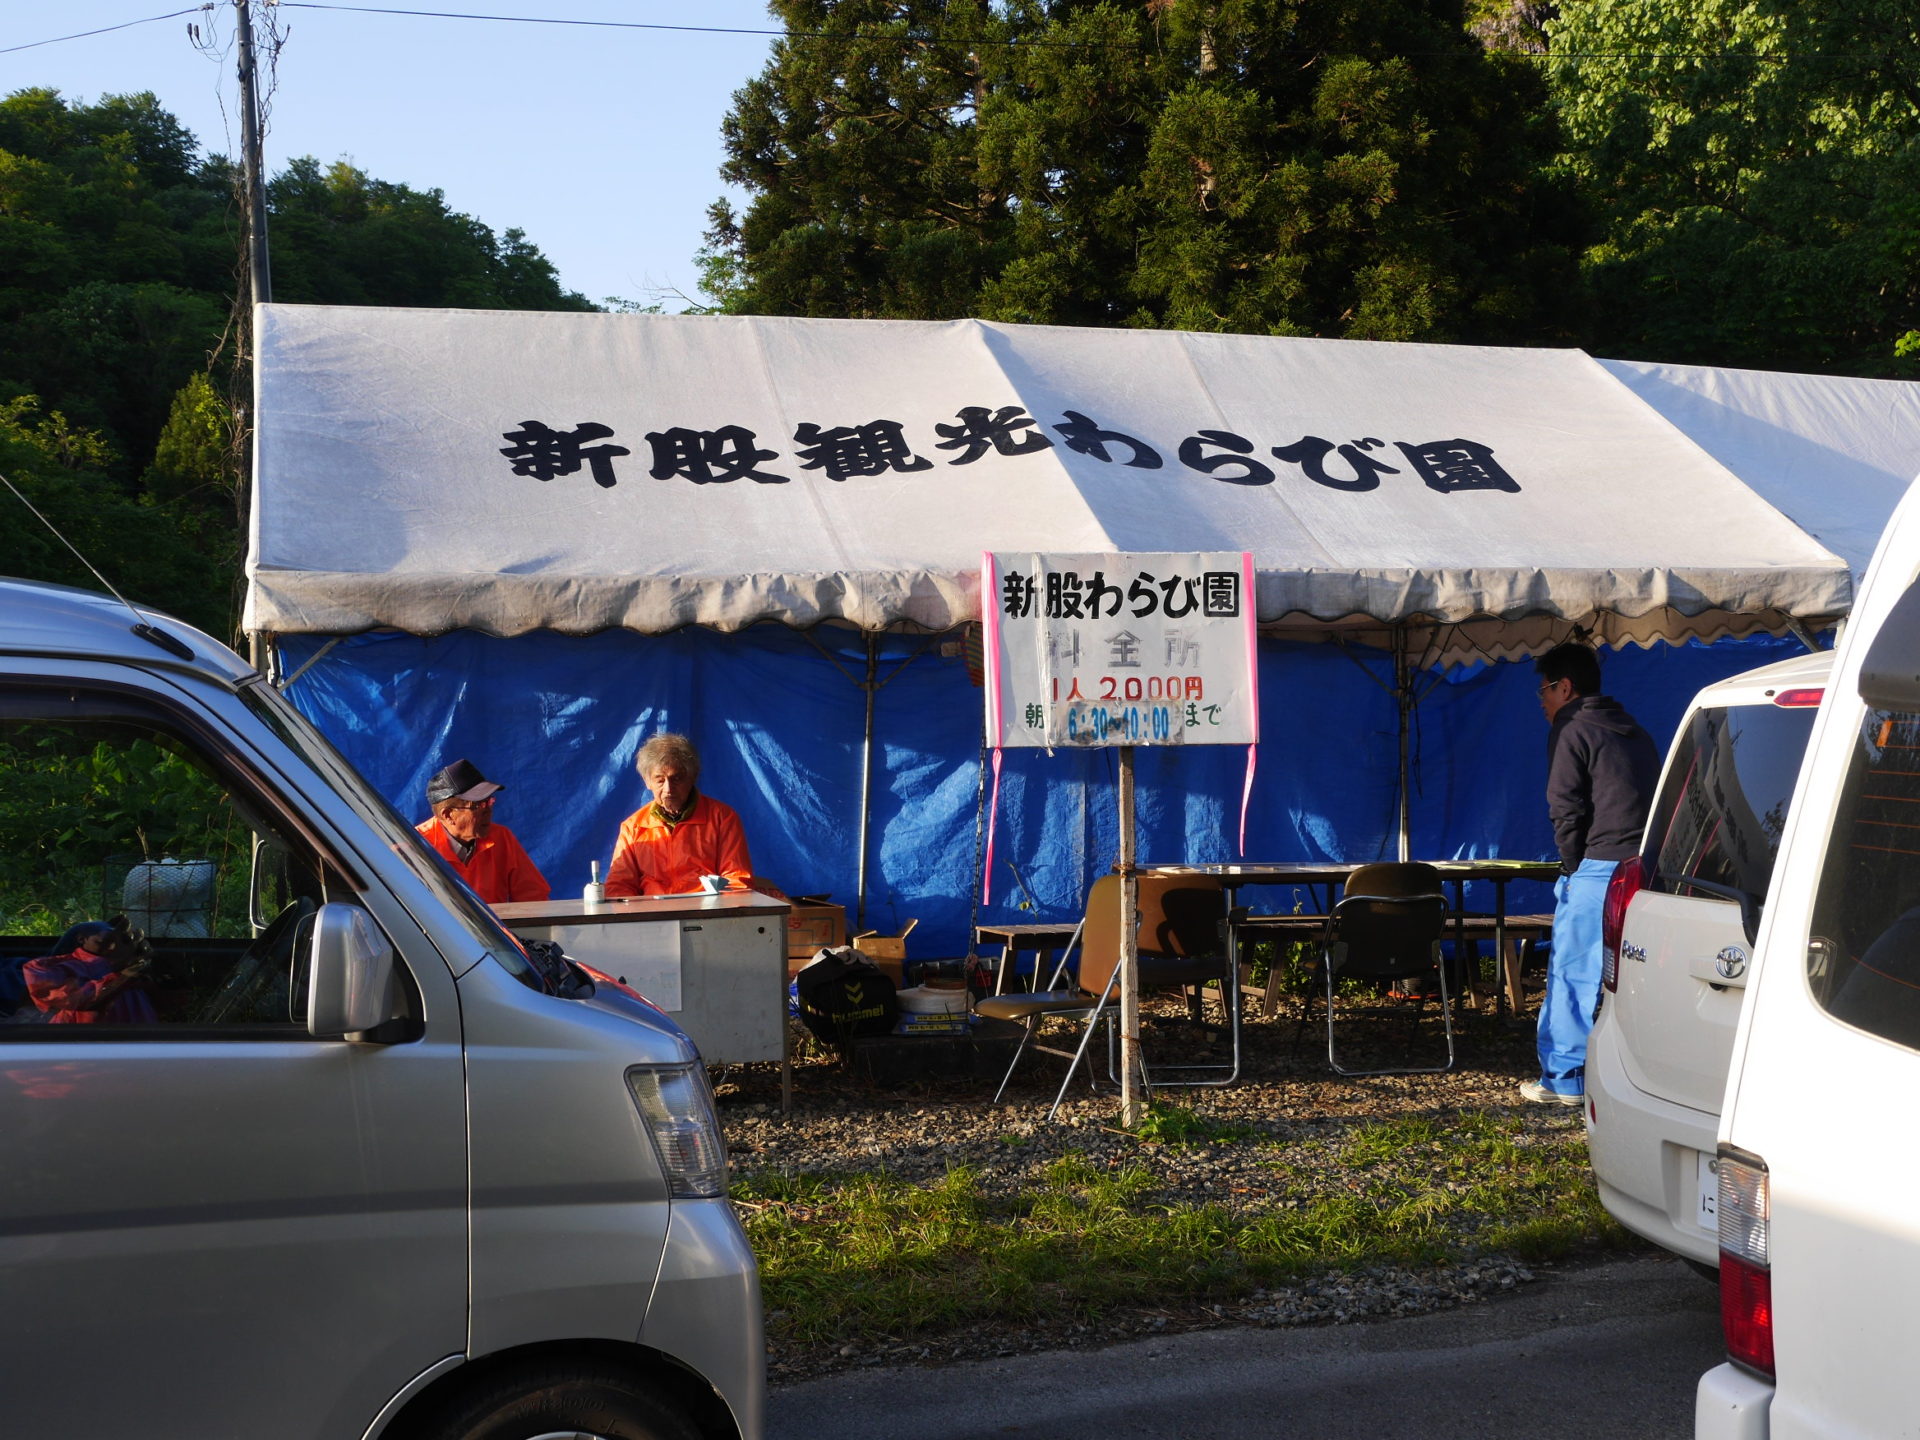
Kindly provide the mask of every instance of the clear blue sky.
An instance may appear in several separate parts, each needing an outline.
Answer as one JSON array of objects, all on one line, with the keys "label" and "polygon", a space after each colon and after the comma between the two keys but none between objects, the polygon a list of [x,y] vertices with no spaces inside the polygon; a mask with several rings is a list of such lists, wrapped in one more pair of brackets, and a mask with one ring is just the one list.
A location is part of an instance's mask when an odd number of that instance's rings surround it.
[{"label": "clear blue sky", "polygon": [[[344,158],[379,179],[444,190],[449,205],[501,231],[518,226],[557,265],[564,284],[596,300],[615,295],[644,302],[667,289],[694,295],[705,208],[722,193],[719,127],[733,91],[761,70],[771,38],[406,17],[287,7],[277,11],[285,34],[266,144],[269,172],[306,153],[326,162]],[[239,126],[232,58],[233,6],[219,2],[206,12],[0,56],[0,93],[50,85],[72,100],[149,90],[201,140],[205,153],[239,153]],[[390,0],[392,8],[723,27],[774,29],[761,0]],[[182,0],[0,0],[0,48],[168,13]],[[221,58],[204,57],[188,40],[189,20],[214,33]]]}]

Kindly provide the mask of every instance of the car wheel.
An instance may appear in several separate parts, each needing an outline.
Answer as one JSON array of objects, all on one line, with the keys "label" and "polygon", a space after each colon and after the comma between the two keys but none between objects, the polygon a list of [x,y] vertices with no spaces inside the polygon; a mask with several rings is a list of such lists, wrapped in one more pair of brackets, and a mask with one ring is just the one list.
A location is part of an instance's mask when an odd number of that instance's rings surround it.
[{"label": "car wheel", "polygon": [[698,1429],[678,1406],[622,1369],[609,1365],[580,1365],[505,1372],[461,1395],[417,1432],[428,1440],[700,1440]]}]

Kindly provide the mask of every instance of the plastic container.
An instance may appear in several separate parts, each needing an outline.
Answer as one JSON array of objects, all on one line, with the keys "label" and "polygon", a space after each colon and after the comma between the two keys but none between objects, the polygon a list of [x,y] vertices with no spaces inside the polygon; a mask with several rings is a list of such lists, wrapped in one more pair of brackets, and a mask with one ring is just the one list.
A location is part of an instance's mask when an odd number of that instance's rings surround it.
[{"label": "plastic container", "polygon": [[970,1007],[970,998],[964,986],[956,989],[937,989],[922,985],[899,991],[896,998],[901,1012],[908,1015],[965,1015]]},{"label": "plastic container", "polygon": [[122,907],[132,927],[145,931],[149,936],[198,938],[208,936],[216,867],[211,860],[179,860],[169,857],[156,861],[142,861],[129,869],[122,888]]}]

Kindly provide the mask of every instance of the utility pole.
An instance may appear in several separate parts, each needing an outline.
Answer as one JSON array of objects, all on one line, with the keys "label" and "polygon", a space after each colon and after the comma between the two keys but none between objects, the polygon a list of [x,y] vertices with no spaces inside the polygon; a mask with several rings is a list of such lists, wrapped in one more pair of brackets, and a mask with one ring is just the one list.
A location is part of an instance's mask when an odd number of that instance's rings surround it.
[{"label": "utility pole", "polygon": [[234,0],[237,22],[243,158],[243,180],[246,192],[249,298],[254,305],[271,301],[265,199],[251,9],[251,0]]},{"label": "utility pole", "polygon": [[[247,246],[247,300],[238,319],[244,340],[241,355],[246,366],[257,364],[257,342],[253,322],[254,306],[271,301],[262,147],[254,38],[251,20],[251,0],[234,0],[237,26],[243,160],[242,175]],[[252,461],[250,405],[243,402],[234,406],[242,487],[240,492],[250,506],[254,478]],[[248,659],[256,670],[265,674],[270,660],[267,636],[258,631],[247,631]],[[244,534],[252,531],[246,513],[239,515]]]}]

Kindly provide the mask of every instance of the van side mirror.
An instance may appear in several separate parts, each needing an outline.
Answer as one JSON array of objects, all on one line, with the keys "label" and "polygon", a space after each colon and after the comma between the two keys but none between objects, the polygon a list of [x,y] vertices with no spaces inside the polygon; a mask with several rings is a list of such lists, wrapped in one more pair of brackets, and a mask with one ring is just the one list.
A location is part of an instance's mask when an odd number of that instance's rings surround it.
[{"label": "van side mirror", "polygon": [[310,954],[307,1017],[308,1032],[317,1038],[355,1038],[391,1019],[395,956],[392,944],[364,908],[341,902],[330,902],[322,906],[314,918]]},{"label": "van side mirror", "polygon": [[1916,581],[1902,594],[1871,641],[1860,672],[1859,691],[1863,699],[1873,708],[1904,712],[1920,712],[1920,581]]}]

